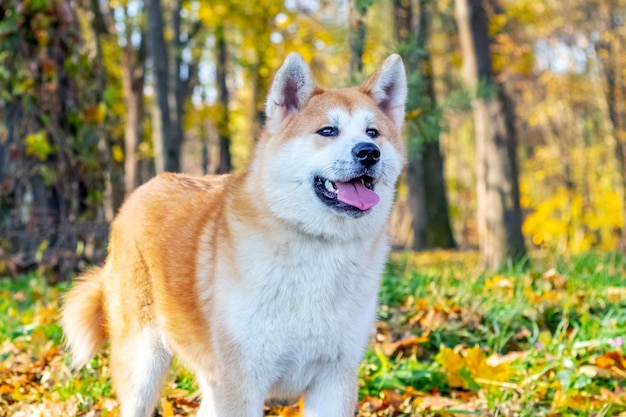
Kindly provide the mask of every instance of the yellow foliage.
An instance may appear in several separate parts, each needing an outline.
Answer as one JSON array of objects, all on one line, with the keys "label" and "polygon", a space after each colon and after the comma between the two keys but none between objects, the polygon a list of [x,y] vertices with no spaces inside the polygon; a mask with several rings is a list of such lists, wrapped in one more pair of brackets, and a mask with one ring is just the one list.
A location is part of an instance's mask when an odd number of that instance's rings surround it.
[{"label": "yellow foliage", "polygon": [[224,18],[229,14],[229,7],[225,4],[221,2],[200,2],[199,4],[198,17],[205,25],[210,27],[214,26],[219,23],[223,22]]},{"label": "yellow foliage", "polygon": [[117,162],[123,162],[124,158],[124,154],[122,149],[120,145],[116,144],[112,146],[111,150],[112,154],[112,158]]},{"label": "yellow foliage", "polygon": [[103,122],[106,116],[107,109],[104,103],[101,102],[93,106],[86,108],[83,112],[85,120],[89,122],[89,123],[98,124]]},{"label": "yellow foliage", "polygon": [[499,296],[505,299],[510,299],[513,295],[514,282],[512,278],[506,278],[501,275],[496,275],[491,278],[487,278],[485,282],[485,290],[491,290],[498,291]]},{"label": "yellow foliage", "polygon": [[531,304],[544,304],[553,305],[558,303],[561,298],[561,296],[559,292],[551,290],[547,290],[542,293],[538,293],[529,288],[524,289],[524,294],[528,299]]},{"label": "yellow foliage", "polygon": [[165,417],[172,417],[175,415],[173,406],[172,402],[171,402],[166,399],[162,399],[161,401],[162,411],[162,416]]},{"label": "yellow foliage", "polygon": [[45,161],[49,155],[53,153],[53,148],[48,139],[46,131],[42,130],[35,133],[29,135],[25,138],[26,150],[28,155],[33,155],[37,157],[40,161]]},{"label": "yellow foliage", "polygon": [[[575,252],[586,250],[595,247],[610,250],[614,249],[618,241],[617,231],[624,225],[620,196],[616,189],[615,169],[612,165],[613,158],[608,147],[599,145],[589,147],[568,149],[570,166],[584,168],[571,175],[572,186],[567,188],[563,185],[563,156],[557,146],[544,146],[536,148],[532,157],[527,160],[520,186],[520,204],[527,213],[523,226],[523,232],[536,245],[550,248]],[[597,170],[585,169],[586,166],[600,166]]]},{"label": "yellow foliage", "polygon": [[508,379],[510,372],[509,363],[503,363],[496,366],[489,365],[487,357],[477,344],[473,347],[468,349],[453,349],[442,346],[436,358],[436,362],[442,367],[447,374],[448,384],[452,387],[460,387],[469,390],[471,382],[463,375],[467,373],[473,380],[496,382],[502,382]]}]

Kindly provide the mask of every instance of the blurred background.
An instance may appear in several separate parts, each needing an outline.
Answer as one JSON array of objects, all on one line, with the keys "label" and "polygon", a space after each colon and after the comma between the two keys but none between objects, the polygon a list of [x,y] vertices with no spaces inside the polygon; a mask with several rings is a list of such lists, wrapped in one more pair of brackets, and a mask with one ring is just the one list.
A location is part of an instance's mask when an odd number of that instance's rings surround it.
[{"label": "blurred background", "polygon": [[245,170],[264,119],[264,99],[274,73],[289,51],[302,53],[320,84],[334,88],[362,82],[391,53],[401,53],[407,67],[410,90],[405,128],[410,162],[398,188],[398,203],[392,217],[392,241],[395,249],[420,250],[439,248],[480,249],[487,266],[521,259],[534,252],[574,253],[591,249],[618,250],[625,234],[626,76],[626,0],[365,0],[343,1],[307,0],[144,0],[3,0],[0,6],[0,277],[40,269],[52,281],[63,280],[87,265],[104,259],[109,223],[129,192],[162,171],[178,171],[201,175]]}]

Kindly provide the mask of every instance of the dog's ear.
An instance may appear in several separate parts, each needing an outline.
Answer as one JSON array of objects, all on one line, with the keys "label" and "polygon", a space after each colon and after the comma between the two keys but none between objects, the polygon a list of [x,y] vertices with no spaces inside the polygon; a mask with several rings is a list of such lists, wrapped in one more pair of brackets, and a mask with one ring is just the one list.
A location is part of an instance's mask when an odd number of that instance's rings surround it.
[{"label": "dog's ear", "polygon": [[360,87],[361,91],[371,96],[380,109],[392,119],[399,128],[401,127],[404,119],[406,96],[407,98],[407,83],[405,69],[401,58],[397,53],[387,58],[379,69],[364,82]]},{"label": "dog's ear", "polygon": [[286,118],[288,115],[301,109],[311,96],[315,88],[315,84],[311,76],[309,67],[300,54],[296,53],[290,53],[285,60],[283,64],[277,72],[267,98],[266,107],[266,115],[268,123],[276,125]]}]

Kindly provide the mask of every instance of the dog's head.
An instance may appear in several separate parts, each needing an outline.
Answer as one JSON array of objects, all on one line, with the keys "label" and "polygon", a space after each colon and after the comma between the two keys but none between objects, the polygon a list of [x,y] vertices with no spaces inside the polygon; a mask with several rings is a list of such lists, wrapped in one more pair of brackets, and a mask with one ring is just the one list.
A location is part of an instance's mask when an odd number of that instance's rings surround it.
[{"label": "dog's head", "polygon": [[320,236],[354,238],[364,233],[378,232],[386,223],[393,201],[396,182],[404,164],[405,154],[401,134],[407,90],[405,70],[399,55],[391,55],[376,72],[359,87],[336,89],[321,89],[312,79],[309,68],[300,55],[291,53],[277,73],[267,99],[266,110],[267,121],[250,174],[257,176],[257,194],[263,197],[273,214],[307,233]]}]

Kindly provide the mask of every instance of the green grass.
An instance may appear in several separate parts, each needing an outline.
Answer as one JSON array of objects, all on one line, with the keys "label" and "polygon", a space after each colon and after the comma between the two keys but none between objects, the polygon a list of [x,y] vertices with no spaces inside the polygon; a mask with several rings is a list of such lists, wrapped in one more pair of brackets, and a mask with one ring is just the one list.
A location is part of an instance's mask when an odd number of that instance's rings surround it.
[{"label": "green grass", "polygon": [[[530,269],[512,268],[496,274],[486,274],[476,270],[466,258],[433,266],[432,254],[420,255],[407,254],[394,256],[384,277],[381,295],[381,318],[399,333],[424,334],[424,326],[406,324],[408,319],[418,310],[439,304],[461,312],[448,314],[443,322],[433,324],[427,339],[408,356],[386,359],[383,366],[381,356],[370,352],[362,369],[361,394],[366,395],[379,395],[382,389],[407,385],[419,392],[467,393],[467,389],[451,386],[446,377],[446,369],[431,365],[441,348],[470,348],[476,345],[487,355],[520,354],[518,359],[508,364],[510,377],[495,389],[487,384],[477,383],[474,387],[483,402],[477,402],[477,408],[485,415],[507,414],[523,416],[561,415],[566,416],[613,415],[626,412],[626,402],[612,398],[607,394],[623,395],[622,391],[626,385],[623,363],[608,371],[597,366],[597,360],[609,352],[618,352],[623,360],[624,346],[620,337],[626,336],[626,257],[618,254],[589,253],[565,259],[535,261]],[[557,273],[546,273],[553,266]]]},{"label": "green grass", "polygon": [[[485,273],[478,268],[475,253],[435,252],[423,254],[393,254],[382,281],[379,319],[375,340],[368,349],[360,369],[359,395],[359,416],[395,416],[408,415],[431,416],[471,415],[492,416],[626,416],[626,360],[624,356],[626,337],[626,256],[613,253],[589,253],[568,257],[532,259],[531,267],[506,269],[496,273]],[[116,415],[110,378],[106,350],[83,369],[74,373],[69,369],[69,357],[60,349],[61,331],[56,322],[61,294],[68,288],[67,284],[51,287],[39,275],[26,275],[17,280],[0,279],[0,325],[0,415],[32,411],[38,406],[48,410],[49,415],[80,415],[95,409],[103,415]],[[177,363],[168,377],[162,394],[176,415],[193,415],[197,409],[197,388],[192,374]],[[285,408],[268,410],[266,415],[288,415]],[[501,364],[493,368],[486,359],[490,356]]]}]

